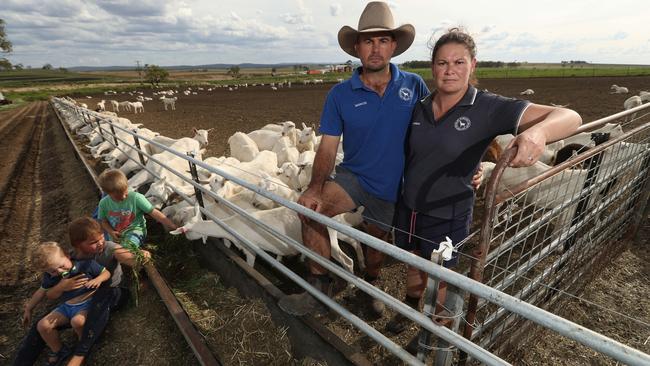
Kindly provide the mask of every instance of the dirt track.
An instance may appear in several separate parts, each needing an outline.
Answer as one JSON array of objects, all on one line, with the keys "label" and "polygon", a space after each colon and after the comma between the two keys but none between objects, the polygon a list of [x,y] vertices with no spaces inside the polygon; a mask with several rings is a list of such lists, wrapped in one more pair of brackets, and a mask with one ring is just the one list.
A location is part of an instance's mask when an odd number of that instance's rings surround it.
[{"label": "dirt track", "polygon": [[[98,196],[92,182],[77,159],[60,125],[45,102],[31,104],[22,108],[0,114],[0,138],[7,143],[0,146],[0,184],[1,189],[0,224],[0,329],[0,364],[8,364],[24,333],[20,320],[23,302],[39,287],[39,275],[29,268],[27,259],[32,248],[41,241],[52,240],[67,245],[67,224],[72,218],[91,214],[97,202]],[[101,342],[89,360],[89,364],[131,364],[135,360],[140,364],[158,365],[163,364],[195,364],[194,358],[165,309],[151,290],[144,290],[141,295],[141,307],[126,314],[117,313],[105,334],[122,334],[123,339],[117,338],[118,343]],[[160,325],[160,334],[143,331],[134,325],[143,321],[151,321]],[[161,359],[146,359],[151,350],[139,347],[145,343],[164,346],[160,349]],[[51,304],[37,309],[35,315],[42,314]],[[143,343],[126,341],[140,337]]]}]

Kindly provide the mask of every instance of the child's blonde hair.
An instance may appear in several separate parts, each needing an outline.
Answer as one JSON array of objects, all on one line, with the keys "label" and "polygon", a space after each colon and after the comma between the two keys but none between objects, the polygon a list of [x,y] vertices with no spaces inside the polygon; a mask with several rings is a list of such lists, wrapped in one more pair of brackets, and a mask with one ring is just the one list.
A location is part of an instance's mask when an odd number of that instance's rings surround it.
[{"label": "child's blonde hair", "polygon": [[126,177],[122,171],[115,169],[108,169],[103,171],[98,178],[100,187],[105,193],[109,194],[116,193],[120,193],[124,192],[128,190],[128,181]]},{"label": "child's blonde hair", "polygon": [[68,225],[68,229],[70,244],[74,247],[94,236],[92,235],[103,234],[100,224],[94,219],[89,217],[81,217],[76,219],[75,219]]},{"label": "child's blonde hair", "polygon": [[59,254],[66,257],[65,251],[61,248],[57,242],[42,242],[38,247],[33,250],[31,258],[32,265],[35,269],[39,271],[43,271],[47,270],[49,266],[52,262],[55,255]]}]

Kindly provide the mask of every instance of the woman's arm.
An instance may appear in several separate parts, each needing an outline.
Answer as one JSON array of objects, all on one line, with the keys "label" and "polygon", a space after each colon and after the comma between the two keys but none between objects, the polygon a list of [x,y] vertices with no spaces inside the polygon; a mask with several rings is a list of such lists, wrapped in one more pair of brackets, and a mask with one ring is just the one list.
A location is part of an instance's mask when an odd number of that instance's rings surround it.
[{"label": "woman's arm", "polygon": [[508,147],[517,146],[518,150],[517,154],[510,164],[512,166],[529,166],[535,163],[543,152],[547,143],[553,142],[567,137],[573,134],[582,123],[582,119],[578,113],[569,109],[536,104],[531,104],[524,113],[520,122],[518,134]]}]

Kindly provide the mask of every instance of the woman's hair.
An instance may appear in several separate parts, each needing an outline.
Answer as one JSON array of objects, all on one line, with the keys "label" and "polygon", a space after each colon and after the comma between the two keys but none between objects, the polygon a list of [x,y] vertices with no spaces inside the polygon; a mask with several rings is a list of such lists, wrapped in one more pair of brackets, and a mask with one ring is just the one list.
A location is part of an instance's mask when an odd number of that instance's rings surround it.
[{"label": "woman's hair", "polygon": [[68,225],[69,236],[70,244],[74,247],[87,240],[93,236],[98,234],[102,234],[102,230],[100,224],[95,220],[89,217],[81,217],[74,220]]},{"label": "woman's hair", "polygon": [[455,43],[463,45],[469,52],[471,57],[474,58],[476,57],[476,45],[472,37],[465,31],[458,27],[454,27],[447,30],[443,35],[438,38],[433,46],[432,50],[431,61],[433,62],[435,58],[437,51],[444,45],[450,43]]},{"label": "woman's hair", "polygon": [[[436,43],[431,42],[432,46],[431,60],[432,64],[435,60],[436,55],[439,49],[446,44],[453,43],[459,44],[465,47],[468,51],[472,59],[476,59],[476,45],[474,39],[464,30],[458,27],[454,27],[449,29],[434,42]],[[469,83],[475,86],[479,84],[473,72],[470,76]]]},{"label": "woman's hair", "polygon": [[108,169],[103,171],[98,178],[99,184],[101,188],[104,192],[108,194],[125,192],[128,188],[128,181],[126,177],[122,171],[115,169]]},{"label": "woman's hair", "polygon": [[55,242],[43,242],[37,247],[33,251],[31,257],[31,261],[32,265],[35,269],[39,271],[46,271],[54,259],[54,255],[60,255],[64,256],[66,255],[63,249]]}]

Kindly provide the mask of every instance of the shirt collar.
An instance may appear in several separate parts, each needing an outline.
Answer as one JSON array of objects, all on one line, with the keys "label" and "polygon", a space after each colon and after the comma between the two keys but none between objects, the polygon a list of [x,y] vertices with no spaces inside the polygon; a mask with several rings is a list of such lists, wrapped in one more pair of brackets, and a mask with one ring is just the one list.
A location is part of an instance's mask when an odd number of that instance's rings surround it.
[{"label": "shirt collar", "polygon": [[[361,66],[355,69],[350,80],[353,89],[357,89],[364,88],[364,84],[360,78],[361,71],[363,70]],[[397,66],[393,63],[389,63],[390,70],[391,74],[391,79],[389,83],[393,83],[398,81],[402,76]]]},{"label": "shirt collar", "polygon": [[[470,85],[469,84],[468,89],[464,95],[461,99],[455,106],[471,106],[474,104],[478,91],[474,86]],[[421,103],[426,104],[430,106],[432,103],[433,96],[435,95],[436,91],[434,91],[422,99],[421,98]]]}]

